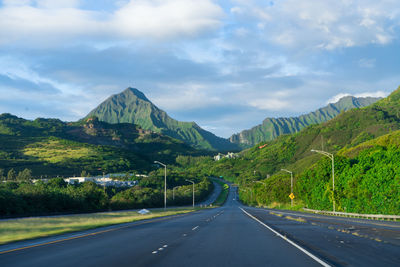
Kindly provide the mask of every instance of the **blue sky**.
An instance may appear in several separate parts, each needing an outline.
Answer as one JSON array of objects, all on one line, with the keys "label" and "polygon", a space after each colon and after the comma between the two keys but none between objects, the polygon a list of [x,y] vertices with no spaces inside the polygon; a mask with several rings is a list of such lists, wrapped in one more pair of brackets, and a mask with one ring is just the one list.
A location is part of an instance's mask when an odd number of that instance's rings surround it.
[{"label": "blue sky", "polygon": [[109,96],[131,86],[143,91],[149,99],[176,119],[184,121],[194,121],[204,128],[224,137],[259,124],[266,117],[292,116],[310,112],[346,94],[361,96],[385,96],[400,86],[400,6],[397,0],[374,1],[370,0],[292,0],[270,1],[244,0],[117,0],[2,0],[0,6],[0,113],[10,113],[26,118],[49,117],[72,121],[81,118]]}]

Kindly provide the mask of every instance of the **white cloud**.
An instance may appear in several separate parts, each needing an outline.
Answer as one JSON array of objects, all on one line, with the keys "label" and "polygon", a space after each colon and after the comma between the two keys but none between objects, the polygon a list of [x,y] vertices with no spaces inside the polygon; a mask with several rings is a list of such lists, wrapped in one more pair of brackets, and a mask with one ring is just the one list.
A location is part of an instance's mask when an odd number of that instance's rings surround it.
[{"label": "white cloud", "polygon": [[220,26],[220,19],[223,13],[219,6],[208,0],[153,0],[149,1],[141,0],[132,1],[116,12],[114,20],[115,29],[120,29],[121,33],[131,37],[149,36],[159,38],[182,35],[187,36],[192,36],[204,30],[214,29]]},{"label": "white cloud", "polygon": [[[388,93],[383,91],[377,91],[375,92],[368,92],[358,93],[353,95],[355,97],[384,97],[388,96]],[[353,96],[351,95],[353,94],[345,93],[340,93],[330,98],[327,102],[327,104],[331,103],[335,103],[339,101],[342,98],[346,96]]]},{"label": "white cloud", "polygon": [[385,97],[389,95],[389,93],[382,91],[377,91],[375,92],[367,92],[356,94],[355,93],[355,97]]},{"label": "white cloud", "polygon": [[340,93],[336,95],[331,98],[327,101],[327,104],[331,103],[335,103],[339,101],[342,98],[348,96],[352,96],[348,93]]},{"label": "white cloud", "polygon": [[249,102],[250,105],[256,108],[263,110],[274,110],[272,111],[280,110],[284,109],[290,106],[290,104],[288,101],[280,99],[274,98],[268,98],[264,99],[256,99],[252,101]]},{"label": "white cloud", "polygon": [[[249,89],[246,95],[248,106],[254,107],[260,110],[275,111],[286,109],[291,107],[291,103],[290,103],[289,99],[293,96],[294,92],[293,90],[286,90],[266,91],[268,90],[263,91],[255,89]],[[240,96],[243,94],[239,94],[239,98]]]},{"label": "white cloud", "polygon": [[50,0],[38,0],[34,1],[30,1],[32,2],[36,2],[37,6],[40,8],[46,8],[50,9],[59,8],[74,8],[79,6],[79,4],[80,0],[56,0],[58,1]]},{"label": "white cloud", "polygon": [[327,0],[323,1],[317,0],[300,1],[296,0],[287,0],[285,1],[276,1],[274,5],[270,6],[261,5],[256,1],[238,1],[235,10],[240,10],[240,13],[236,12],[235,14],[245,17],[251,16],[258,20],[255,25],[263,25],[258,29],[263,30],[265,37],[271,42],[276,44],[294,48],[305,48],[330,50],[343,47],[350,47],[376,43],[377,44],[386,44],[391,42],[396,36],[394,30],[400,23],[400,6],[398,0],[384,0],[380,1],[370,0],[356,0],[352,1],[338,0]]},{"label": "white cloud", "polygon": [[29,66],[27,64],[7,56],[2,56],[4,57],[0,57],[0,74],[8,77],[14,80],[25,80],[40,86],[46,84],[59,91],[67,94],[80,93],[81,91],[81,86],[71,85],[46,77],[44,77],[36,72]]},{"label": "white cloud", "polygon": [[363,68],[374,68],[375,66],[376,59],[373,59],[363,58],[359,60],[359,66]]},{"label": "white cloud", "polygon": [[163,94],[162,92],[157,93],[157,95],[153,95],[149,94],[150,99],[159,107],[165,110],[169,110],[173,111],[178,110],[188,110],[192,109],[205,108],[209,106],[216,105],[223,102],[221,98],[211,92],[210,91],[206,84],[185,83],[185,84],[178,85],[164,84],[159,86],[168,93]]},{"label": "white cloud", "polygon": [[114,12],[107,13],[98,11],[79,9],[79,0],[63,0],[59,1],[49,0],[38,0],[34,1],[6,1],[0,11],[0,44],[16,41],[26,41],[38,43],[60,41],[74,37],[94,37],[127,39],[148,38],[192,37],[207,31],[217,29],[220,25],[220,20],[223,15],[222,9],[210,0],[133,0],[121,6]]}]

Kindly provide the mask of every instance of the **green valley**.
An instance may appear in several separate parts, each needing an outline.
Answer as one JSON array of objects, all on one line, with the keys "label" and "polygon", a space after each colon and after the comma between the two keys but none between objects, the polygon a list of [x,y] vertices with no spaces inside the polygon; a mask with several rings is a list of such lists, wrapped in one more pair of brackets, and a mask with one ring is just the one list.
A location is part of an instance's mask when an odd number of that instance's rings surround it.
[{"label": "green valley", "polygon": [[[210,150],[197,150],[183,141],[164,135],[166,130],[149,125],[147,130],[132,123],[117,121],[109,124],[93,115],[77,122],[68,123],[53,119],[25,120],[9,114],[0,114],[0,176],[23,180],[31,176],[78,175],[83,170],[92,174],[127,171],[144,172],[150,176],[139,178],[139,186],[124,190],[108,189],[105,193],[94,185],[86,185],[81,189],[68,185],[43,184],[38,186],[23,182],[12,185],[8,181],[1,189],[3,200],[14,199],[21,211],[5,210],[5,214],[37,212],[46,197],[37,197],[38,190],[55,196],[53,205],[47,208],[47,212],[64,211],[74,211],[72,207],[56,204],[70,198],[69,203],[79,203],[88,199],[80,190],[93,192],[98,196],[89,201],[91,206],[80,205],[86,210],[137,208],[151,206],[162,206],[163,168],[157,169],[153,163],[156,159],[168,165],[168,201],[178,205],[190,202],[190,186],[184,181],[188,178],[195,180],[199,189],[195,198],[203,199],[212,188],[209,177],[222,177],[239,185],[241,200],[247,204],[263,206],[289,208],[290,176],[282,168],[288,169],[294,173],[295,210],[304,207],[318,209],[330,209],[334,198],[338,211],[396,214],[400,212],[399,169],[396,164],[400,156],[400,87],[386,98],[365,107],[354,108],[342,112],[332,119],[320,124],[315,123],[291,134],[283,134],[272,140],[260,143],[239,153],[237,158],[226,158],[216,161],[212,158]],[[336,190],[332,191],[331,166],[330,160],[310,150],[313,149],[323,150],[335,154]],[[138,91],[127,89],[124,93],[110,98],[117,101],[124,95],[135,94],[136,101],[146,101],[135,108],[147,106],[152,110],[158,110]],[[30,211],[26,203],[33,203],[30,195],[36,195],[37,206]],[[150,112],[141,119],[153,118],[154,113]],[[124,114],[128,109],[120,109],[119,114]],[[354,104],[355,98],[346,98]],[[161,117],[167,115],[159,110]],[[138,112],[139,117],[146,113]],[[111,107],[107,104],[100,107]],[[129,114],[137,114],[131,110]],[[346,105],[342,103],[344,111]]]}]

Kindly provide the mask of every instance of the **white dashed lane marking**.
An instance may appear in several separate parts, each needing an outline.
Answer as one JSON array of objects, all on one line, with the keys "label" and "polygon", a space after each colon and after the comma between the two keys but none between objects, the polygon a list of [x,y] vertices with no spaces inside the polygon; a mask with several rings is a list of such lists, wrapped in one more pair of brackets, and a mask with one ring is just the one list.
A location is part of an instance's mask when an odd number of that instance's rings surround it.
[{"label": "white dashed lane marking", "polygon": [[[167,249],[168,245],[163,245],[162,247],[158,248],[158,250],[153,251],[152,254],[158,254],[156,253],[163,251],[166,247]],[[223,213],[223,212],[224,211],[220,212],[215,215],[209,219],[205,220],[208,222],[209,222],[215,218]],[[198,226],[196,226],[192,228],[192,231],[194,231],[200,227]],[[181,236],[185,237],[188,235],[185,233]]]}]

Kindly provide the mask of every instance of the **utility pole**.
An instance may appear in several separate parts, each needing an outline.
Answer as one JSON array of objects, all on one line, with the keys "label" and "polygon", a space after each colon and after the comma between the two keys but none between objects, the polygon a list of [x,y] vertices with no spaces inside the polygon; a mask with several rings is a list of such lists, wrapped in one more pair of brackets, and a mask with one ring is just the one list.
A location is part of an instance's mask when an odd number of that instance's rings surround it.
[{"label": "utility pole", "polygon": [[193,208],[195,205],[195,186],[194,188],[195,184],[193,181],[186,179],[186,181],[191,182],[193,185]]},{"label": "utility pole", "polygon": [[[293,195],[293,173],[290,171],[286,169],[280,169],[283,171],[287,172],[291,174],[291,196]],[[293,198],[291,197],[291,207],[293,207]]]},{"label": "utility pole", "polygon": [[180,187],[181,186],[175,186],[177,187],[173,187],[173,201],[175,197],[175,193],[174,192],[176,188]]},{"label": "utility pole", "polygon": [[164,166],[165,171],[164,182],[164,210],[166,210],[167,193],[167,189],[166,176],[166,169],[167,165],[162,163],[158,161],[154,161],[154,163],[159,164],[163,166]]}]

